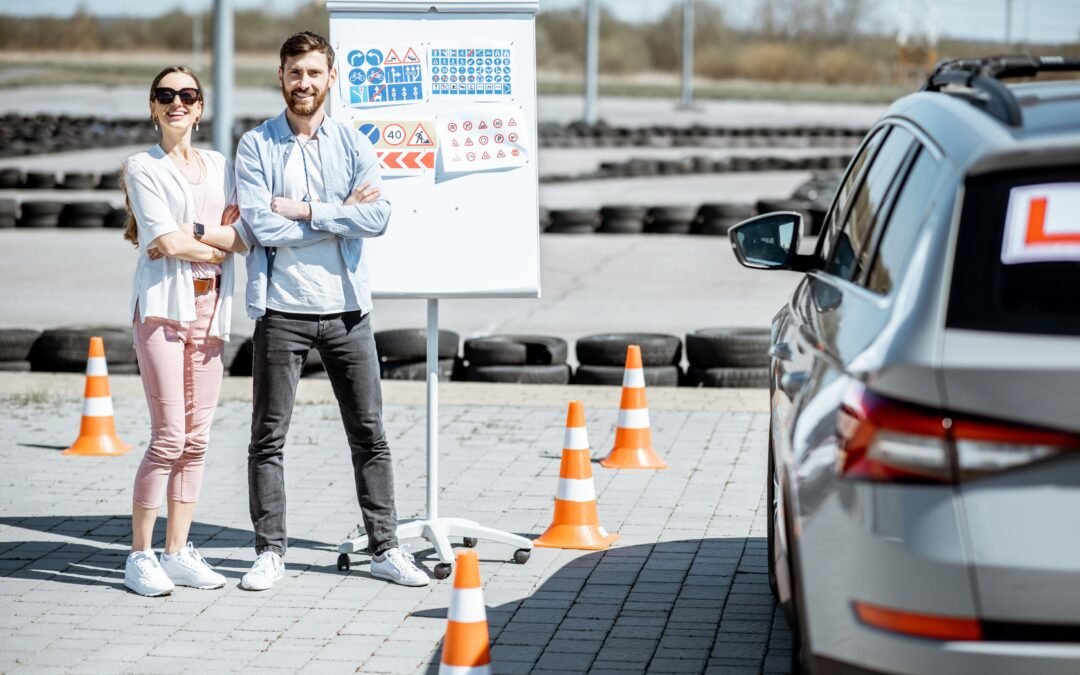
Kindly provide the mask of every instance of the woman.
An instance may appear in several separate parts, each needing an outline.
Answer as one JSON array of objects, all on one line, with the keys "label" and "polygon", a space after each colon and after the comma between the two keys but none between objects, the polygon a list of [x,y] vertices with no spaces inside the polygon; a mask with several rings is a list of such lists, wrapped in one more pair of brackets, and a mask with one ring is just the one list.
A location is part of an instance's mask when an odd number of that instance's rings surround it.
[{"label": "woman", "polygon": [[[130,216],[123,236],[139,248],[132,297],[133,337],[151,418],[151,440],[134,482],[132,551],[126,564],[124,585],[140,595],[155,596],[171,593],[176,584],[206,589],[223,587],[226,578],[213,570],[187,539],[203,477],[204,458],[223,375],[223,341],[229,339],[235,270],[232,253],[248,250],[240,227],[232,227],[239,215],[234,199],[232,171],[221,153],[193,148],[190,137],[204,113],[204,93],[197,76],[186,67],[172,66],[159,73],[150,87],[150,118],[161,134],[160,144],[125,160],[123,178]],[[168,511],[165,547],[160,563],[151,548],[153,530],[162,498],[167,491]]]}]

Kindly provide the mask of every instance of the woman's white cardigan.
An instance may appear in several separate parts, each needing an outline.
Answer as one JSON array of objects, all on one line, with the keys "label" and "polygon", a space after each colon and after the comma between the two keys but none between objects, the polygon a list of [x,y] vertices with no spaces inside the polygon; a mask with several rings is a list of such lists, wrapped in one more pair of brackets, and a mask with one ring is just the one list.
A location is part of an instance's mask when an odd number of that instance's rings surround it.
[{"label": "woman's white cardigan", "polygon": [[[130,313],[135,317],[136,305],[142,321],[147,317],[158,317],[180,321],[194,321],[196,317],[192,270],[188,261],[166,256],[152,261],[147,254],[147,247],[161,235],[180,230],[179,224],[196,222],[196,208],[189,184],[159,145],[134,155],[124,162],[124,177],[132,211],[137,224],[139,253],[135,271]],[[229,340],[236,267],[233,254],[228,254],[221,266],[221,284],[209,335]],[[206,181],[219,181],[223,184],[227,204],[236,203],[233,174],[223,155],[214,151],[198,150],[207,168]]]}]

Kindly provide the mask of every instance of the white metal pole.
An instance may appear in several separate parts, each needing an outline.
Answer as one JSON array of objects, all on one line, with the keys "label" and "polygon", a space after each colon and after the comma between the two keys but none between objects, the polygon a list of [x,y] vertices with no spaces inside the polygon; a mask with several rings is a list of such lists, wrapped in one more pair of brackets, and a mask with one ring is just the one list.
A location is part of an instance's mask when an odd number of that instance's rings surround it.
[{"label": "white metal pole", "polygon": [[233,117],[232,98],[234,91],[234,67],[233,63],[234,41],[234,20],[231,0],[214,0],[213,79],[214,83],[213,102],[213,129],[212,138],[214,148],[228,158],[232,158],[233,128]]},{"label": "white metal pole", "polygon": [[194,10],[192,16],[193,23],[192,30],[193,30],[192,49],[192,67],[197,73],[201,70],[202,66],[201,60],[203,48],[203,20],[202,13]]},{"label": "white metal pole", "polygon": [[599,20],[599,0],[586,0],[586,48],[585,71],[585,105],[584,120],[586,124],[592,125],[597,122],[598,66]]},{"label": "white metal pole", "polygon": [[686,109],[693,108],[693,87],[692,83],[694,66],[694,0],[683,0],[683,36],[682,65],[681,108]]},{"label": "white metal pole", "polygon": [[432,521],[438,518],[437,492],[438,488],[438,380],[439,338],[438,315],[438,299],[427,299],[427,352],[426,356],[427,384],[427,484],[427,520]]}]

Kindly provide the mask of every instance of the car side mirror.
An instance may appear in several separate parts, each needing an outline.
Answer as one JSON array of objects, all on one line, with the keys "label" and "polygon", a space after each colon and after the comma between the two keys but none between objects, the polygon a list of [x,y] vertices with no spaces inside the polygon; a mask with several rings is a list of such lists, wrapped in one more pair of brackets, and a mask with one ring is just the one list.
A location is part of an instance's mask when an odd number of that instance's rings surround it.
[{"label": "car side mirror", "polygon": [[806,270],[809,256],[800,256],[798,252],[803,220],[801,213],[784,211],[760,215],[737,224],[729,230],[729,238],[736,257],[743,266],[756,269],[777,270]]}]

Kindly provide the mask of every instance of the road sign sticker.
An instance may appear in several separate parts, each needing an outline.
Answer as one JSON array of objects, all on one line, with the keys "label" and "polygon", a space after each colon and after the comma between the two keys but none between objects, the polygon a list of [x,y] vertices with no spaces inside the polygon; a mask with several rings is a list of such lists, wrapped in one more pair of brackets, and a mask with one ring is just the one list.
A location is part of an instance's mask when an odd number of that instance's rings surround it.
[{"label": "road sign sticker", "polygon": [[[428,133],[428,129],[437,130],[434,120],[412,119],[382,120],[362,119],[354,122],[357,131],[367,137],[374,147],[380,164],[381,174],[385,176],[405,176],[421,174],[434,169],[439,142],[437,134]],[[411,142],[421,139],[425,141],[421,146]]]},{"label": "road sign sticker", "polygon": [[[457,47],[434,45],[427,52],[429,66],[433,73],[449,67],[452,74],[456,72],[462,75],[460,82],[466,82],[474,86],[456,87],[454,81],[432,80],[431,96],[464,96],[472,100],[508,100],[511,95],[513,81],[515,74],[513,59],[514,50],[510,42],[495,46]],[[495,81],[493,73],[497,69],[500,80]]]},{"label": "road sign sticker", "polygon": [[1001,262],[1008,265],[1039,262],[1080,261],[1080,201],[1080,183],[1067,183],[1063,182],[1022,186],[1010,189],[1001,257]]},{"label": "road sign sticker", "polygon": [[430,147],[434,146],[434,143],[424,127],[423,123],[418,123],[412,132],[408,144],[410,146],[421,146]]},{"label": "road sign sticker", "polygon": [[[452,147],[463,146],[467,148],[478,146],[479,153],[467,152],[463,158],[456,153],[443,154],[441,169],[448,172],[466,172],[519,167],[528,164],[531,144],[528,138],[528,128],[515,120],[521,113],[522,107],[493,104],[487,104],[438,115],[439,135]],[[493,133],[490,129],[509,125],[509,120],[514,120],[515,131]],[[497,127],[496,120],[501,121]]]},{"label": "road sign sticker", "polygon": [[[407,45],[395,45],[382,49],[376,48],[365,50],[356,49],[349,51],[345,60],[351,68],[348,72],[348,105],[360,108],[364,107],[413,103],[426,100],[426,90],[430,85],[425,82],[424,67],[414,48]],[[344,66],[338,69],[345,71]]]}]

